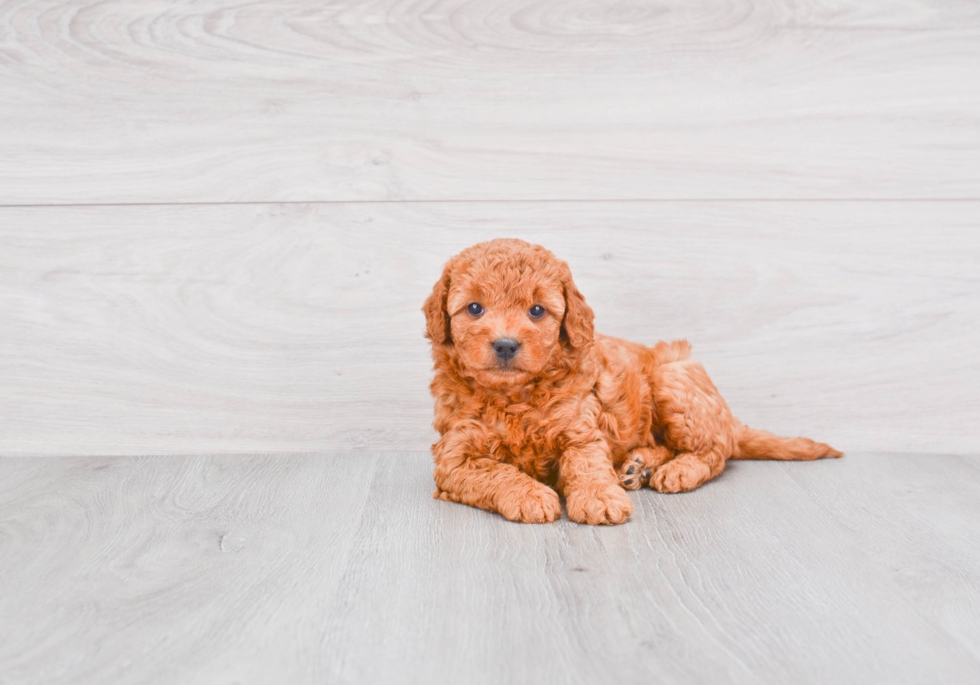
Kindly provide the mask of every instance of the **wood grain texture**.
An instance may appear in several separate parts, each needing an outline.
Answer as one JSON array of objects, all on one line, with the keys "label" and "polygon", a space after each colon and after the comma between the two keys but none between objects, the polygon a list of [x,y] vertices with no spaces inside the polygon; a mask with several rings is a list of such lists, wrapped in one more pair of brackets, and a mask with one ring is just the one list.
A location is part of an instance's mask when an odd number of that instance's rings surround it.
[{"label": "wood grain texture", "polygon": [[346,459],[318,457],[197,457],[50,460],[50,465],[34,460],[0,460],[0,542],[4,578],[0,586],[0,683],[275,682],[278,669],[301,654],[283,653],[280,647],[315,635],[345,567],[378,462],[376,454],[361,454]]},{"label": "wood grain texture", "polygon": [[[957,645],[980,660],[980,587],[976,583],[980,561],[975,522],[980,520],[980,501],[974,488],[980,464],[976,458],[936,457],[931,464],[931,455],[894,455],[887,465],[879,459],[856,459],[849,463],[848,476],[837,483],[840,487],[826,488],[819,482],[822,470],[806,473],[787,468],[786,473],[802,487],[821,509],[847,529],[860,549],[890,571],[905,600],[952,638]],[[883,475],[881,470],[886,469],[898,475]],[[955,518],[946,513],[952,510],[959,512]]]},{"label": "wood grain texture", "polygon": [[910,0],[900,3],[867,3],[860,0],[599,2],[589,0],[370,2],[351,0],[311,4],[300,0],[167,2],[3,0],[0,4],[0,204],[373,200],[777,198],[980,198],[980,6],[959,0]]},{"label": "wood grain texture", "polygon": [[348,453],[298,456],[0,459],[0,546],[5,574],[0,589],[0,682],[17,684],[304,682],[358,683],[553,682],[767,683],[972,682],[980,678],[980,545],[973,533],[980,500],[980,458],[854,453],[842,460],[802,464],[738,463],[699,491],[667,496],[648,490],[630,493],[637,508],[629,524],[612,528],[581,527],[565,519],[548,526],[514,524],[480,510],[433,500],[429,455]]},{"label": "wood grain texture", "polygon": [[449,255],[479,240],[509,234],[542,243],[570,262],[578,284],[596,312],[599,331],[648,343],[686,336],[739,419],[784,434],[808,434],[843,449],[972,453],[980,440],[980,359],[980,203],[501,203],[274,205],[2,209],[0,218],[0,455],[227,453],[349,449],[426,450],[431,443],[430,362],[420,307]]}]

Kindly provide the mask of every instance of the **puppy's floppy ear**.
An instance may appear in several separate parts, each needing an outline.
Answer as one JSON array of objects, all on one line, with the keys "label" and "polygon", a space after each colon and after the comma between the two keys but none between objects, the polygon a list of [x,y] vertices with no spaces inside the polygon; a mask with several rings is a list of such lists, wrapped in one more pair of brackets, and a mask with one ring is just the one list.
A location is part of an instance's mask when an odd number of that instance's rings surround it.
[{"label": "puppy's floppy ear", "polygon": [[447,309],[447,301],[450,284],[450,276],[452,269],[452,260],[445,267],[442,275],[433,287],[433,291],[426,300],[422,309],[426,317],[426,337],[436,344],[450,343],[450,319]]},{"label": "puppy's floppy ear", "polygon": [[565,262],[561,262],[561,280],[563,287],[566,307],[561,330],[562,338],[575,348],[581,348],[593,342],[594,336],[594,314],[575,285],[570,270]]}]

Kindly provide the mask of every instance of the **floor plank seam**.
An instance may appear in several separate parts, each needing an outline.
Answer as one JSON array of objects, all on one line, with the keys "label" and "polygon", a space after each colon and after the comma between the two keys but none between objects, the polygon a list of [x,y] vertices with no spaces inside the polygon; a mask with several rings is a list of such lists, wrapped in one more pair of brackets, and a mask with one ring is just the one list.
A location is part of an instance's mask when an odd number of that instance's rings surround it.
[{"label": "floor plank seam", "polygon": [[193,201],[145,202],[88,202],[56,203],[0,203],[0,209],[67,208],[147,207],[244,206],[275,205],[392,205],[457,204],[582,204],[699,203],[737,203],[741,204],[810,203],[963,203],[980,202],[980,195],[973,197],[936,198],[924,197],[761,197],[699,198],[695,197],[643,198],[497,198],[435,199],[361,200],[352,199],[334,200],[313,199],[299,200]]}]

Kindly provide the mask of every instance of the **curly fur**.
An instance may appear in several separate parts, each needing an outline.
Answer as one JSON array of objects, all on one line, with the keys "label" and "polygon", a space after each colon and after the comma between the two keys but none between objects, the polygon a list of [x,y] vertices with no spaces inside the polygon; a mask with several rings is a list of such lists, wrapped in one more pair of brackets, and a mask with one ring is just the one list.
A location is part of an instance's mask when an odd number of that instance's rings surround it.
[{"label": "curly fur", "polygon": [[[662,342],[650,347],[594,333],[593,313],[574,284],[568,265],[543,248],[519,240],[501,239],[475,245],[450,259],[423,308],[436,367],[431,389],[435,402],[435,427],[441,437],[434,446],[436,497],[494,511],[513,521],[552,522],[561,515],[559,492],[564,496],[569,519],[590,524],[624,523],[632,512],[632,502],[624,490],[647,485],[663,493],[689,491],[721,473],[728,458],[805,460],[842,454],[827,445],[804,438],[780,438],[737,422],[700,364],[691,358],[687,341]],[[492,343],[503,336],[520,342],[520,350],[512,360],[503,361],[494,354]],[[546,311],[537,319],[527,313],[536,303]],[[484,310],[476,317],[466,308],[474,302]]]}]

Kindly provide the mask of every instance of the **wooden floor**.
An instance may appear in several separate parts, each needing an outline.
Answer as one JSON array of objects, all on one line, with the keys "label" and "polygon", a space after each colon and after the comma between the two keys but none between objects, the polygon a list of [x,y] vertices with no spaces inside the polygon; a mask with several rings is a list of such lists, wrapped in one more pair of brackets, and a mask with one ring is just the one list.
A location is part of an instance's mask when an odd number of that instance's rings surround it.
[{"label": "wooden floor", "polygon": [[[980,681],[980,85],[980,3],[961,0],[479,0],[58,1],[0,0],[0,683],[562,682],[971,683]],[[506,235],[544,244],[568,261],[602,332],[644,342],[686,337],[740,420],[781,433],[810,435],[847,452],[845,460],[810,464],[739,463],[704,489],[679,497],[633,492],[636,514],[623,527],[519,526],[485,513],[432,500],[430,366],[420,307],[448,257],[474,242]]]},{"label": "wooden floor", "polygon": [[430,457],[419,453],[339,453],[304,455],[0,459],[0,550],[4,568],[0,610],[0,680],[6,683],[456,683],[460,682],[865,683],[970,683],[980,678],[980,457],[860,453],[813,463],[735,462],[719,479],[688,495],[663,495],[647,489],[630,494],[637,508],[629,523],[616,527],[516,524],[480,510],[432,499]]}]

